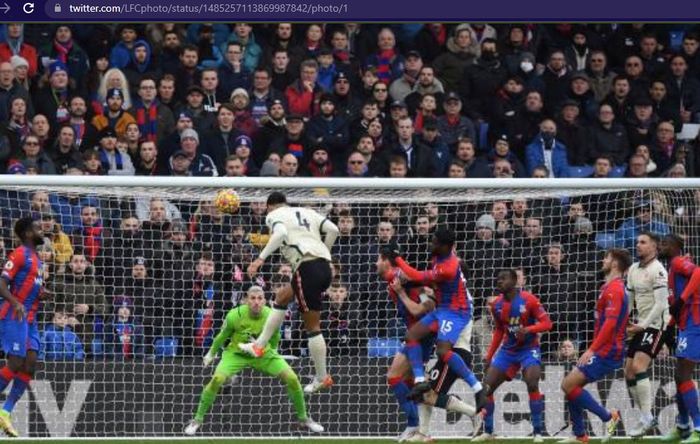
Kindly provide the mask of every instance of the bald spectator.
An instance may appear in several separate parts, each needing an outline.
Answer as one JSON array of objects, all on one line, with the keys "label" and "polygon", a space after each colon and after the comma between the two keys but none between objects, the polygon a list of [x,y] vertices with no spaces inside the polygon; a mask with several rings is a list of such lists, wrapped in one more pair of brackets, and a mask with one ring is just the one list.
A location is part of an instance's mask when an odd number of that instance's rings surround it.
[{"label": "bald spectator", "polygon": [[565,178],[569,176],[569,165],[567,151],[566,147],[562,143],[556,139],[557,131],[556,123],[550,119],[545,119],[540,125],[540,134],[526,148],[526,161],[527,175],[531,176],[535,167],[544,166],[550,171],[552,177],[561,178]]},{"label": "bald spectator", "polygon": [[298,173],[299,162],[294,154],[288,153],[283,156],[280,163],[279,170],[279,177],[296,177]]}]

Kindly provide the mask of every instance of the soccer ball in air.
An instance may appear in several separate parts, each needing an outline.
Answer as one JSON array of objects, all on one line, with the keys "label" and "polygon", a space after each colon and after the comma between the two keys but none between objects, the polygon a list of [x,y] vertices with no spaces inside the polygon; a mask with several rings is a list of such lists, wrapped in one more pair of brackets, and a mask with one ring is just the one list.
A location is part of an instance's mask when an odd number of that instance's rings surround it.
[{"label": "soccer ball in air", "polygon": [[219,191],[218,191],[214,200],[214,204],[218,211],[222,213],[228,214],[232,214],[237,212],[239,208],[240,204],[240,199],[238,194],[235,190],[231,189],[224,189]]}]

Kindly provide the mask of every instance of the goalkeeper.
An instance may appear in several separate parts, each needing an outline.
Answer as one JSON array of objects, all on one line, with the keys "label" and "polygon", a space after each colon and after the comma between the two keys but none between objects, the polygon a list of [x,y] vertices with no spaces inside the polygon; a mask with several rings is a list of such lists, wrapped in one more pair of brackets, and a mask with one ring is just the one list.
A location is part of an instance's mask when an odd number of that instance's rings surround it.
[{"label": "goalkeeper", "polygon": [[307,415],[303,391],[296,373],[276,351],[281,336],[278,330],[265,348],[263,356],[259,358],[252,357],[240,351],[238,344],[251,342],[260,334],[271,311],[267,306],[263,289],[258,286],[252,286],[248,289],[245,303],[229,311],[221,330],[215,338],[211,347],[203,359],[205,367],[212,363],[221,348],[228,342],[211,380],[203,389],[198,407],[194,419],[189,422],[185,429],[185,435],[193,436],[203,423],[205,415],[211,407],[221,386],[230,378],[239,372],[249,367],[271,376],[276,376],[286,385],[289,398],[292,402],[300,425],[316,433],[322,433],[325,429]]}]

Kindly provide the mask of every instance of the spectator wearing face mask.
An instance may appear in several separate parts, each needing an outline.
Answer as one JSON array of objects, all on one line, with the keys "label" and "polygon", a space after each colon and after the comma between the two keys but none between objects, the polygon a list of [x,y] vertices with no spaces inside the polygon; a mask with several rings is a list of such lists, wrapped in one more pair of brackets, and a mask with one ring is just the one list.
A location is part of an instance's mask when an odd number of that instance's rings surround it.
[{"label": "spectator wearing face mask", "polygon": [[531,144],[526,147],[526,165],[528,176],[531,176],[536,167],[544,165],[550,172],[550,177],[560,178],[569,176],[569,166],[566,147],[556,139],[556,125],[552,119],[545,119],[540,125],[540,133]]}]

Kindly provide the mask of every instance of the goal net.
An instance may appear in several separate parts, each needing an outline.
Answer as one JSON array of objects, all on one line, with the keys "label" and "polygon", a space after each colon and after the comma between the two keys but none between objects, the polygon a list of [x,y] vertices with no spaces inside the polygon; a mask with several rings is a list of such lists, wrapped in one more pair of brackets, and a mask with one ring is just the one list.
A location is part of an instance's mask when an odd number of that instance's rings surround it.
[{"label": "goal net", "polygon": [[[688,254],[699,257],[700,182],[566,181],[462,181],[320,180],[227,179],[113,178],[62,178],[5,176],[0,179],[0,253],[5,257],[15,245],[11,229],[15,219],[29,214],[40,220],[48,240],[41,249],[46,287],[54,294],[41,308],[42,366],[13,416],[23,436],[177,436],[194,414],[202,388],[214,370],[202,367],[202,359],[226,312],[237,304],[251,284],[261,285],[272,300],[275,288],[288,280],[292,269],[278,257],[271,258],[253,283],[244,271],[268,240],[264,201],[271,190],[285,190],[292,205],[310,206],[329,216],[342,231],[332,252],[335,277],[324,304],[323,327],[329,351],[329,368],[337,383],[330,392],[307,397],[309,414],[332,436],[394,436],[403,429],[404,419],[386,383],[386,371],[406,332],[374,266],[381,244],[398,241],[407,261],[422,269],[430,265],[430,235],[437,226],[446,226],[457,232],[457,248],[474,303],[473,366],[480,379],[484,372],[482,357],[491,339],[492,326],[484,310],[495,291],[495,274],[505,266],[519,269],[521,286],[537,294],[555,322],[555,330],[542,336],[546,430],[551,436],[562,429],[569,420],[559,382],[591,340],[594,321],[592,313],[601,283],[600,264],[603,250],[616,245],[634,250],[635,236],[644,229],[681,234],[686,240]],[[213,436],[295,436],[298,432],[291,405],[280,381],[246,370],[223,387],[200,433]],[[523,437],[531,433],[526,385],[517,379],[504,385],[496,394],[496,434]],[[282,330],[281,351],[305,384],[313,373],[296,307],[292,304]],[[657,359],[651,371],[661,432],[667,432],[675,416],[672,358]],[[624,427],[631,428],[640,413],[632,408],[621,373],[589,388],[607,406],[621,409]],[[430,426],[433,436],[463,436],[471,434],[471,422],[436,409]],[[235,215],[220,215],[211,203],[217,189],[236,188],[243,204]],[[460,380],[451,390],[470,403],[474,396]],[[601,435],[603,426],[591,417],[591,433]]]}]

